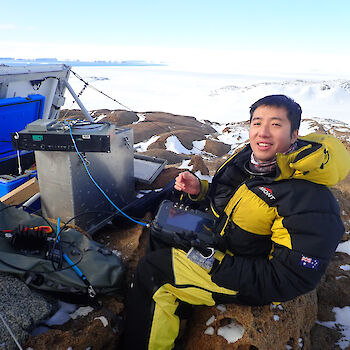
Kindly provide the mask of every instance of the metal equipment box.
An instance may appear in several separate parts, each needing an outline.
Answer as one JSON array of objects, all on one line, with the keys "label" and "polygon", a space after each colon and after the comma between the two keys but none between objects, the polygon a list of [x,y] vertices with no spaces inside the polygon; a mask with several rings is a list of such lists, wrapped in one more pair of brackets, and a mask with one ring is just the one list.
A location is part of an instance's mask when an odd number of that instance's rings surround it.
[{"label": "metal equipment box", "polygon": [[[91,234],[103,226],[114,216],[117,211],[109,202],[93,182],[77,152],[72,151],[67,147],[62,151],[35,151],[43,215],[50,218],[59,218],[65,222],[73,218],[71,222]],[[135,198],[133,147],[133,134],[131,129],[116,129],[114,125],[106,123],[92,125],[84,130],[78,130],[72,129],[72,136],[76,139],[84,139],[88,140],[94,135],[100,135],[101,139],[110,138],[109,151],[101,152],[88,152],[80,153],[86,162],[88,170],[96,182],[116,205],[121,209]],[[67,131],[62,130],[62,147],[67,145],[65,136]],[[57,130],[45,132],[48,134],[52,133],[61,134]],[[41,133],[37,131],[36,136]]]}]

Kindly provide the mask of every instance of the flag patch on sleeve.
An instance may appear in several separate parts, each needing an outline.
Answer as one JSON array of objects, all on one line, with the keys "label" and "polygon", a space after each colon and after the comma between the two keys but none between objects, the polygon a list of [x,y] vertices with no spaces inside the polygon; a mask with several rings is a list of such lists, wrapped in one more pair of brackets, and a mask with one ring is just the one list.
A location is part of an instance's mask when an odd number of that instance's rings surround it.
[{"label": "flag patch on sleeve", "polygon": [[299,262],[299,265],[316,270],[318,269],[319,263],[319,259],[311,258],[312,257],[307,257],[303,255],[302,256]]}]

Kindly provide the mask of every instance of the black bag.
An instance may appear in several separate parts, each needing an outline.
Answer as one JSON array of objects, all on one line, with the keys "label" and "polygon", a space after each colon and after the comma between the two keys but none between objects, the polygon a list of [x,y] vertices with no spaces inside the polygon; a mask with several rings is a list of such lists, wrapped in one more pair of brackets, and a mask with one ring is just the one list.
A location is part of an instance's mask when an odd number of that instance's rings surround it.
[{"label": "black bag", "polygon": [[[87,295],[91,296],[114,293],[122,288],[124,269],[121,259],[104,246],[90,239],[79,231],[70,228],[61,232],[59,244],[52,239],[48,243],[44,249],[34,250],[18,249],[5,234],[0,234],[0,271],[17,275],[21,278],[30,286],[44,291]],[[48,224],[43,218],[29,214],[20,209],[6,206],[0,202],[0,230],[16,230],[20,225],[28,227],[47,226]],[[58,262],[63,255],[62,263]],[[50,251],[50,245],[55,249]]]}]

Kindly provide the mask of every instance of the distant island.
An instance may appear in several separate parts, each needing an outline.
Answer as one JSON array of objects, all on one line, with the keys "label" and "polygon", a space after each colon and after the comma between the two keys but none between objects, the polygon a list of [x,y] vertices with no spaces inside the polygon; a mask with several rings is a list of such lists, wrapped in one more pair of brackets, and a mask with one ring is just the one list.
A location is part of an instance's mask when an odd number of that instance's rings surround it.
[{"label": "distant island", "polygon": [[108,61],[101,60],[93,61],[67,60],[59,60],[56,58],[41,58],[29,59],[6,57],[0,57],[0,65],[4,65],[9,64],[13,65],[34,64],[65,64],[71,66],[167,66],[163,63],[156,63],[139,60]]}]

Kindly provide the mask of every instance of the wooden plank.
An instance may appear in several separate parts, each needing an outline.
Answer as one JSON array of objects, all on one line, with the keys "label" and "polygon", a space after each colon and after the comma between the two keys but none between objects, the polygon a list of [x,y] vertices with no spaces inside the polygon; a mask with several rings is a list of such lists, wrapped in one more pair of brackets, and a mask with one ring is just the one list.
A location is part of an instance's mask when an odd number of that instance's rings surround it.
[{"label": "wooden plank", "polygon": [[39,186],[35,177],[34,177],[10,192],[0,198],[0,201],[7,205],[18,205],[24,202],[30,198],[34,195],[39,192]]}]

